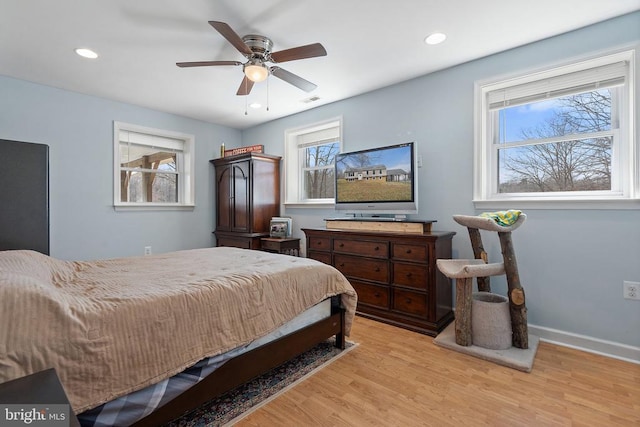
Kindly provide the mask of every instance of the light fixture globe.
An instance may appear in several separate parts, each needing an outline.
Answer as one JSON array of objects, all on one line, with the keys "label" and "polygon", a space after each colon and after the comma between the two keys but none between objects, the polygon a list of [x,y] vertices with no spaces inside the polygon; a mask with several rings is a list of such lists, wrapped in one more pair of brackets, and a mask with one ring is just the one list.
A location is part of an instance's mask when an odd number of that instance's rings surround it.
[{"label": "light fixture globe", "polygon": [[247,78],[254,82],[261,82],[265,80],[268,76],[269,72],[268,68],[262,62],[255,60],[251,60],[244,65],[244,72]]}]

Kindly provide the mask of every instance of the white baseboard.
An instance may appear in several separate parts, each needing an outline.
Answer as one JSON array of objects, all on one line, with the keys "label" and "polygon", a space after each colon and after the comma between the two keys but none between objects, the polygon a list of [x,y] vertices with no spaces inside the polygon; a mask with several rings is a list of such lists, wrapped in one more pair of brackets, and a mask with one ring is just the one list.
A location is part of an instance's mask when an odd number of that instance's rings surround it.
[{"label": "white baseboard", "polygon": [[603,340],[587,336],[549,328],[528,324],[528,332],[539,337],[541,341],[552,343],[558,345],[572,348],[613,358],[637,364],[640,364],[640,347],[632,346],[610,341]]}]

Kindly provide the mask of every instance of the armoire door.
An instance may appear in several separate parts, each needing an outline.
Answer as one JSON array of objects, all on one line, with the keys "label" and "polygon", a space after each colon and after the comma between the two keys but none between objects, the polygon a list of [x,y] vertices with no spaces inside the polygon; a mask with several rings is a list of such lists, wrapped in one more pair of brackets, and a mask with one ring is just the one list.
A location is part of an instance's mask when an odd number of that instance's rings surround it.
[{"label": "armoire door", "polygon": [[216,168],[216,230],[226,231],[230,231],[232,227],[231,215],[232,201],[232,165],[227,165]]},{"label": "armoire door", "polygon": [[232,186],[231,205],[232,231],[237,232],[250,232],[250,192],[250,161],[232,163],[232,175],[233,179]]}]

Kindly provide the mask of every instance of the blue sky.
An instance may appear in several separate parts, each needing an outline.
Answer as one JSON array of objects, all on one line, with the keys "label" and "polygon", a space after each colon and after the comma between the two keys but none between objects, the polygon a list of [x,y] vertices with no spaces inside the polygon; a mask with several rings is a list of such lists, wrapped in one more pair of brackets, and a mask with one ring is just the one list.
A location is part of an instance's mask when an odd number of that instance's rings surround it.
[{"label": "blue sky", "polygon": [[[542,124],[549,118],[553,116],[554,106],[557,106],[557,100],[550,100],[532,104],[528,104],[504,109],[500,111],[502,126],[500,130],[500,139],[504,142],[510,142],[522,140],[520,132],[521,129],[535,128],[538,124]],[[503,132],[506,132],[506,141],[504,138]]]}]

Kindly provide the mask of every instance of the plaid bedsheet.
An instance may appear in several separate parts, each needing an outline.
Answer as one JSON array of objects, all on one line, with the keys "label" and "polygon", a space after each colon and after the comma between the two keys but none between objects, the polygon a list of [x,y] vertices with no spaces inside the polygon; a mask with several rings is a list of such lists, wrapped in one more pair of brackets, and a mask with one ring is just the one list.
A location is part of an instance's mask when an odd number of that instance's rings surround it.
[{"label": "plaid bedsheet", "polygon": [[[78,415],[79,423],[85,427],[93,426],[98,427],[127,426],[132,424],[155,410],[199,382],[234,355],[225,354],[205,359],[182,372],[174,376],[140,390],[113,400],[95,408],[84,412]],[[237,349],[229,353],[238,353]]]}]

